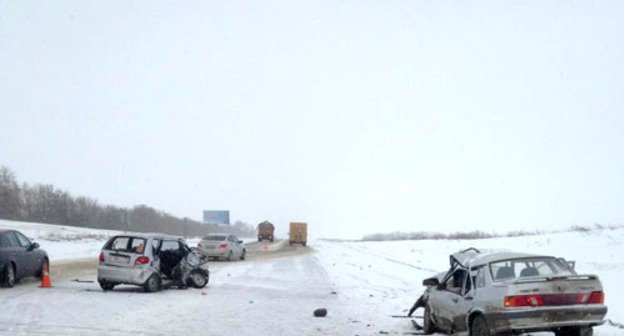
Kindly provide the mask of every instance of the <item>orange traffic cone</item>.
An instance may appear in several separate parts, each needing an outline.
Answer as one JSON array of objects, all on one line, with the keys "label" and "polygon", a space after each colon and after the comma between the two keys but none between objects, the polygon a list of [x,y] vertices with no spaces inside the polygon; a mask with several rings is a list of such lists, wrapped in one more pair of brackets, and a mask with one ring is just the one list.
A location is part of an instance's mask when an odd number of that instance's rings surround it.
[{"label": "orange traffic cone", "polygon": [[49,267],[47,266],[46,265],[43,271],[42,284],[38,287],[43,288],[52,288],[51,280],[49,276]]}]

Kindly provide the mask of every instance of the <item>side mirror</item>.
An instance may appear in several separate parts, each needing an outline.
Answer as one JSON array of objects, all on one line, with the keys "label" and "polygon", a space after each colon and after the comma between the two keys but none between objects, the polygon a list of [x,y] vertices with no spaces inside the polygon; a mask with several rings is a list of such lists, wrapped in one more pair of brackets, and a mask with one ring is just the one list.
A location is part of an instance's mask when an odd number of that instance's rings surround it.
[{"label": "side mirror", "polygon": [[40,247],[40,245],[38,243],[34,242],[30,245],[29,250],[31,251]]},{"label": "side mirror", "polygon": [[428,287],[432,287],[433,286],[437,287],[440,285],[439,280],[435,277],[431,277],[433,278],[428,278],[424,280],[423,281],[423,285]]},{"label": "side mirror", "polygon": [[238,242],[239,244],[243,244],[243,240],[239,240]]}]

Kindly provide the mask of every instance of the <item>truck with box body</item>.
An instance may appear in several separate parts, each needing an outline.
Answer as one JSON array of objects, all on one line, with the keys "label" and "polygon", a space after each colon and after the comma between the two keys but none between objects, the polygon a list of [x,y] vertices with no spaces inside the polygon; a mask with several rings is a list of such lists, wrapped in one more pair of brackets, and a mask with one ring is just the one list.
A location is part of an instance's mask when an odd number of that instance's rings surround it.
[{"label": "truck with box body", "polygon": [[290,222],[289,239],[289,245],[297,244],[301,244],[306,247],[307,241],[307,223],[301,222]]}]

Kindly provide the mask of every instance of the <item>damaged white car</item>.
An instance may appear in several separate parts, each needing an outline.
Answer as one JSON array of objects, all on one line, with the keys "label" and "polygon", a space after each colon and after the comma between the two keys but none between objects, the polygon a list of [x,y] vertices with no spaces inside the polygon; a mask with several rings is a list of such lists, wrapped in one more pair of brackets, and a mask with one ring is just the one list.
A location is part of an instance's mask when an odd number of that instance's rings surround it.
[{"label": "damaged white car", "polygon": [[451,267],[449,271],[423,281],[427,289],[410,310],[409,316],[419,307],[424,307],[423,326],[425,335],[437,332],[466,334],[474,336],[488,336],[498,334],[517,334],[525,332],[546,331],[555,332],[556,336],[590,336],[593,332],[592,327],[602,324],[608,308],[604,304],[604,294],[602,286],[596,275],[577,275],[574,269],[574,263],[550,256],[504,252],[481,252],[473,247],[450,256]]}]

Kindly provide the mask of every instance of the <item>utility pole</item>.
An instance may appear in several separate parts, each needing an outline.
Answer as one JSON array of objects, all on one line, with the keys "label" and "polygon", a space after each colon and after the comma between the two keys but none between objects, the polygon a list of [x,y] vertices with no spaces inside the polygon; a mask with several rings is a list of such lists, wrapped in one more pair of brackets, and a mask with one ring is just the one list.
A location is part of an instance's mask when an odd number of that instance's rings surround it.
[{"label": "utility pole", "polygon": [[130,231],[130,224],[127,219],[127,209],[124,209],[124,222],[126,229],[126,233]]}]

